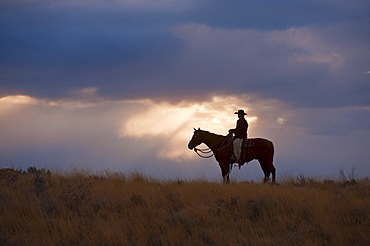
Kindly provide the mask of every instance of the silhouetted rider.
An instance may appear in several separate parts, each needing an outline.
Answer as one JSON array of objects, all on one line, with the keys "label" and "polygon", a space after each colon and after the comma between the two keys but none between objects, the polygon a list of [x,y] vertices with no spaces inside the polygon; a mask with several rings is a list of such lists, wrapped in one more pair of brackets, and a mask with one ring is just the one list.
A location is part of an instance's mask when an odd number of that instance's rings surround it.
[{"label": "silhouetted rider", "polygon": [[249,125],[244,116],[247,115],[244,111],[245,110],[237,110],[239,111],[234,113],[237,114],[238,114],[238,118],[235,129],[231,129],[230,128],[229,133],[233,133],[235,138],[242,138],[242,139],[247,137],[247,130]]},{"label": "silhouetted rider", "polygon": [[241,158],[240,159],[242,145],[244,137],[245,138],[247,138],[247,135],[248,123],[245,118],[245,115],[248,115],[243,111],[245,110],[237,110],[239,111],[234,113],[238,115],[238,119],[236,124],[236,128],[228,130],[230,131],[228,132],[234,134],[233,149],[233,154],[232,161],[238,162],[240,164],[238,165],[243,165]]}]

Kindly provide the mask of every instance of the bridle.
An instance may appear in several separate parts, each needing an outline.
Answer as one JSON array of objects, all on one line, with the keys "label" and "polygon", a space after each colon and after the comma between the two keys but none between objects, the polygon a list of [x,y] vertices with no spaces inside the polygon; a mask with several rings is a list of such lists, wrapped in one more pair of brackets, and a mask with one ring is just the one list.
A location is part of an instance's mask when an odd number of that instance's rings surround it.
[{"label": "bridle", "polygon": [[[210,158],[216,154],[218,152],[230,146],[226,145],[223,146],[221,145],[222,147],[219,148],[214,151],[210,148],[199,149],[195,147],[194,148],[195,153],[197,153],[197,155],[203,158]],[[216,146],[221,143],[222,143],[223,143],[232,135],[230,134],[229,134],[226,136],[217,143],[214,145]],[[198,135],[195,137],[199,137],[199,133],[195,133]],[[201,155],[204,154],[206,155]],[[201,153],[198,153],[199,152]]]}]

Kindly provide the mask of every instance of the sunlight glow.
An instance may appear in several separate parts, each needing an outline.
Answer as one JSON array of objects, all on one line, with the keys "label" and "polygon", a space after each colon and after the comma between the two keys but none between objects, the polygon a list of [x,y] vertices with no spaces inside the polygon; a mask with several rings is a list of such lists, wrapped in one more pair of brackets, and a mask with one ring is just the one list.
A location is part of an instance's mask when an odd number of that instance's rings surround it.
[{"label": "sunlight glow", "polygon": [[[156,150],[158,158],[180,161],[198,157],[186,147],[193,133],[193,128],[200,128],[218,134],[227,135],[230,128],[235,128],[237,117],[234,113],[239,109],[244,109],[248,114],[246,118],[248,122],[253,124],[255,129],[259,123],[253,109],[258,105],[258,107],[265,107],[271,103],[256,103],[253,98],[246,96],[215,96],[207,101],[184,101],[176,104],[163,101],[159,102],[148,99],[126,100],[106,100],[97,96],[97,88],[86,88],[75,92],[74,97],[55,100],[39,99],[24,95],[10,96],[0,98],[0,116],[6,117],[6,114],[19,114],[23,116],[36,117],[38,123],[34,125],[31,133],[47,131],[44,138],[38,140],[46,142],[56,142],[65,138],[63,131],[69,123],[74,127],[68,127],[68,131],[73,131],[76,122],[84,122],[84,130],[95,132],[90,134],[101,134],[107,131],[113,131],[123,144],[137,138],[146,148]],[[94,117],[104,117],[105,114],[104,122],[117,128],[107,130],[105,124],[99,125]],[[30,139],[35,136],[31,135]]]},{"label": "sunlight glow", "polygon": [[16,95],[14,96],[8,96],[1,98],[0,99],[0,112],[1,114],[13,112],[16,110],[25,106],[32,105],[34,105],[38,103],[38,100],[32,97],[23,95]]},{"label": "sunlight glow", "polygon": [[[147,107],[145,111],[132,116],[124,121],[119,134],[120,138],[131,137],[137,138],[154,137],[161,137],[165,138],[168,144],[164,151],[161,151],[158,155],[163,158],[170,159],[182,159],[195,158],[194,154],[187,149],[186,146],[191,136],[193,127],[210,131],[215,133],[224,135],[228,134],[228,129],[235,127],[237,116],[233,113],[242,107],[247,113],[249,108],[245,102],[237,97],[233,96],[226,97],[222,96],[214,96],[210,101],[201,103],[193,102],[185,102],[173,105],[168,103],[158,103],[152,102],[146,105]],[[255,116],[247,116],[248,122],[256,122],[258,118]]]},{"label": "sunlight glow", "polygon": [[169,135],[174,134],[177,129],[183,124],[184,119],[188,119],[193,113],[192,109],[184,107],[181,108],[172,106],[167,103],[160,104],[152,104],[150,108],[146,112],[135,115],[130,118],[131,119],[126,120],[124,125],[120,131],[120,137],[138,137],[164,135]]},{"label": "sunlight glow", "polygon": [[23,95],[16,95],[14,96],[8,96],[1,98],[0,99],[0,103],[18,104],[35,104],[37,101],[38,100],[29,96]]}]

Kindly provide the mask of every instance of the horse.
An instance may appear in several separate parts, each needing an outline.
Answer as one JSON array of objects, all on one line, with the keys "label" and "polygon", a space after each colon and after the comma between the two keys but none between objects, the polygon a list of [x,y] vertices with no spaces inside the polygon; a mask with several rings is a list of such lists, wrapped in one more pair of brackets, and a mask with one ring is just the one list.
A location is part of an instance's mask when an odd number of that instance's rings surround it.
[{"label": "horse", "polygon": [[[230,183],[229,175],[233,164],[231,159],[232,145],[232,136],[230,135],[225,136],[212,133],[208,131],[202,130],[199,128],[198,130],[194,129],[194,133],[193,136],[189,142],[188,147],[190,150],[194,149],[197,153],[198,149],[194,148],[202,143],[208,146],[213,154],[207,157],[215,156],[216,161],[218,161],[221,171],[224,183]],[[270,174],[272,174],[272,182],[275,183],[276,170],[273,164],[274,147],[272,142],[266,139],[260,138],[251,139],[254,143],[252,147],[248,147],[248,153],[245,159],[242,159],[243,163],[253,161],[251,160],[257,159],[259,162],[265,176],[264,181],[265,183],[269,181]]]}]

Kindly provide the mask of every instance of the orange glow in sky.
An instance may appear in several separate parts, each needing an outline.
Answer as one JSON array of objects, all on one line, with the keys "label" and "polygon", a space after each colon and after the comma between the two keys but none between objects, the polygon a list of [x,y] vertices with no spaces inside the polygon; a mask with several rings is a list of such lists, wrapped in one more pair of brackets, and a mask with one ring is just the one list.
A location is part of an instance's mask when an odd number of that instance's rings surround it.
[{"label": "orange glow in sky", "polygon": [[[233,113],[242,107],[248,113],[249,106],[236,97],[232,96],[227,97],[221,96],[214,96],[211,101],[201,103],[193,102],[180,103],[175,105],[167,103],[150,103],[144,112],[140,112],[124,120],[123,124],[120,130],[120,137],[132,137],[136,138],[157,137],[162,137],[166,138],[167,146],[163,151],[159,153],[160,157],[172,159],[191,158],[195,158],[194,153],[189,152],[185,147],[190,139],[193,127],[210,131],[219,134],[226,135],[229,129],[235,127],[237,116]],[[258,119],[257,116],[247,116],[248,123],[256,123]]]}]

